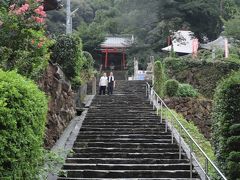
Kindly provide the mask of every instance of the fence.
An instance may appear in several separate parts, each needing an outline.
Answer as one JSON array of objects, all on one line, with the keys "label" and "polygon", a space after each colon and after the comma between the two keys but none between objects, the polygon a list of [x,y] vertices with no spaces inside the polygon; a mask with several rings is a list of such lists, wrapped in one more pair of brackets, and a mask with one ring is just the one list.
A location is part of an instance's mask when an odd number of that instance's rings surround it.
[{"label": "fence", "polygon": [[[190,159],[190,178],[194,177],[193,176],[193,165],[198,172],[202,180],[203,179],[207,179],[205,180],[211,179],[209,170],[213,171],[215,177],[216,176],[220,178],[220,179],[227,180],[227,179],[213,162],[202,149],[199,145],[192,137],[174,114],[168,107],[164,102],[158,95],[151,86],[147,83],[146,86],[146,95],[150,101],[150,104],[152,104],[154,111],[156,108],[158,114],[160,115],[160,121],[162,124],[165,119],[165,131],[167,132],[169,128],[171,131],[171,135],[172,143],[174,143],[174,137],[177,142],[179,146],[179,159],[183,158],[182,157],[182,149],[184,149],[188,158]],[[201,154],[201,158],[205,159],[204,160],[204,168],[202,165],[199,160],[200,159],[196,157],[195,153],[196,151]],[[163,119],[163,108],[164,108],[168,111],[169,117],[164,119]],[[188,140],[188,144],[186,144],[186,143],[183,138],[182,139],[183,133]]]}]

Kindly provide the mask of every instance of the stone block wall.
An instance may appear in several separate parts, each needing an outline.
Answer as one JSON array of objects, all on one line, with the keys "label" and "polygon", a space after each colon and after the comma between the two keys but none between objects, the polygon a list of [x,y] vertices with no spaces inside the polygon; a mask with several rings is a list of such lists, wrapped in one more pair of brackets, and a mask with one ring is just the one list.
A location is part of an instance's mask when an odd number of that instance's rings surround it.
[{"label": "stone block wall", "polygon": [[75,116],[76,112],[74,97],[75,96],[70,84],[64,77],[64,75],[60,68],[56,65],[50,64],[49,65],[46,71],[42,77],[39,81],[39,86],[46,94],[49,98],[48,112],[46,129],[45,138],[44,144],[47,149],[50,149],[56,142],[59,138],[62,133],[69,123],[73,118]]},{"label": "stone block wall", "polygon": [[175,79],[182,83],[188,83],[190,84],[200,92],[205,97],[212,99],[218,82],[223,78],[227,77],[232,71],[238,71],[240,68],[240,64],[234,63],[235,62],[223,61],[213,61],[195,60],[173,59],[169,58],[164,61],[166,70],[166,72],[169,78]]},{"label": "stone block wall", "polygon": [[203,133],[206,138],[209,139],[211,138],[211,125],[212,127],[211,119],[212,101],[207,99],[186,98],[172,97],[174,98],[169,98],[164,100],[166,104],[169,108],[174,109],[179,113],[183,115],[186,120],[191,121],[198,127],[201,133]]}]

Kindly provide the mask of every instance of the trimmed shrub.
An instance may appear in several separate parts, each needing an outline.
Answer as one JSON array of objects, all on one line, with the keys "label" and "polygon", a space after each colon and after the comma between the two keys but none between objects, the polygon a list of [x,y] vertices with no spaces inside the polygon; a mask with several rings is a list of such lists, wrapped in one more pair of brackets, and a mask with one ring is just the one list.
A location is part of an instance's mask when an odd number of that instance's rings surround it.
[{"label": "trimmed shrub", "polygon": [[234,180],[240,177],[240,143],[239,145],[240,137],[239,125],[240,123],[240,79],[240,71],[231,74],[231,76],[226,79],[221,81],[217,87],[216,92],[214,96],[214,106],[212,115],[213,123],[213,141],[215,149],[215,155],[216,153],[218,163],[221,168],[229,179],[233,179]]},{"label": "trimmed shrub", "polygon": [[169,79],[171,80],[167,80],[165,83],[165,94],[170,97],[176,96],[178,91],[179,86],[179,82],[173,79]]},{"label": "trimmed shrub", "polygon": [[80,71],[81,71],[84,60],[85,57],[83,56],[82,47],[82,43],[80,38],[76,36],[72,35],[60,35],[57,39],[55,44],[52,48],[52,52],[51,59],[54,63],[58,63],[62,68],[65,74],[69,80],[73,81],[80,84],[81,82]]},{"label": "trimmed shrub", "polygon": [[178,89],[177,96],[182,97],[198,97],[198,93],[196,89],[195,89],[189,84],[180,84]]},{"label": "trimmed shrub", "polygon": [[157,93],[160,97],[163,97],[164,88],[164,84],[166,79],[165,74],[164,66],[162,62],[158,60],[158,61],[155,62],[154,71],[154,88]]},{"label": "trimmed shrub", "polygon": [[0,69],[0,125],[1,129],[0,134],[0,177],[8,177],[14,180],[13,176],[22,179],[33,179],[37,173],[40,165],[42,165],[43,148],[42,148],[45,129],[45,125],[48,107],[47,104],[47,100],[45,96],[32,81],[28,80],[15,72],[5,72]]}]

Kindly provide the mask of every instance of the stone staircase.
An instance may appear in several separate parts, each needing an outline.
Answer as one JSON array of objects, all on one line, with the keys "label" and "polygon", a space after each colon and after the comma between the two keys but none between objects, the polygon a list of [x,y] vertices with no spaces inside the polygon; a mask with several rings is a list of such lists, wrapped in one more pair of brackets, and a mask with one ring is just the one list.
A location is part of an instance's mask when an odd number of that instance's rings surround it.
[{"label": "stone staircase", "polygon": [[[189,179],[190,175],[190,164],[184,152],[182,154],[182,159],[179,161],[178,146],[176,143],[171,144],[171,131],[165,132],[165,124],[161,124],[159,120],[145,96],[145,82],[139,81],[117,81],[117,88],[112,96],[96,96],[93,101],[90,107],[73,148],[74,154],[66,159],[63,170],[67,172],[67,177],[59,177],[58,180],[91,179],[167,179]],[[193,177],[198,178],[197,173],[193,173]]]}]

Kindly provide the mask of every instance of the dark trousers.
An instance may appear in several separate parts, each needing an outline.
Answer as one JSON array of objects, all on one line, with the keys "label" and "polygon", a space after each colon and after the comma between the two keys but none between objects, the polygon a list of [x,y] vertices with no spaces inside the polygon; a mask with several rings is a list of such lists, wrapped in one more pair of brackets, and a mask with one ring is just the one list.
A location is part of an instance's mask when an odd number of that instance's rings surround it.
[{"label": "dark trousers", "polygon": [[108,92],[109,96],[111,94],[113,94],[113,84],[109,83],[108,86]]},{"label": "dark trousers", "polygon": [[104,96],[106,92],[106,86],[100,86],[99,91],[99,95],[103,94]]}]

